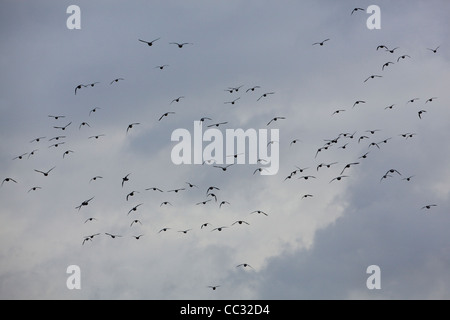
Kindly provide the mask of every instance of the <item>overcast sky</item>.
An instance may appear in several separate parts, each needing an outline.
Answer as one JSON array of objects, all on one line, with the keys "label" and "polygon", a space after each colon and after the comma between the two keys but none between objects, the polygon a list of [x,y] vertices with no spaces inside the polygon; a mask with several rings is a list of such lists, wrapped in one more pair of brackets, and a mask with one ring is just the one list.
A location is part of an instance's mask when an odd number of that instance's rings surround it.
[{"label": "overcast sky", "polygon": [[[0,252],[0,299],[447,299],[450,294],[450,174],[448,136],[450,129],[450,65],[448,1],[210,1],[6,1],[0,3],[1,64],[0,103]],[[194,121],[208,116],[204,126],[227,121],[220,129],[279,129],[280,172],[269,177],[253,173],[262,165],[248,164],[231,166],[226,172],[208,165],[173,165],[171,133],[180,127],[194,133]],[[350,14],[356,6],[364,9],[375,4],[381,8],[381,30],[369,30],[365,24],[370,15],[363,10]],[[81,267],[81,290],[68,290],[66,268],[72,264]],[[76,4],[81,8],[81,30],[68,30],[66,7]],[[366,267],[377,264],[381,270],[381,290],[368,290]],[[75,93],[76,85],[99,82],[93,87],[83,87]],[[215,185],[217,201],[206,190]],[[137,39],[156,40],[151,47]],[[87,206],[75,210],[83,201],[93,198]],[[82,242],[87,236],[99,233],[92,241]],[[397,48],[392,54],[378,45]],[[170,42],[191,43],[180,48]],[[46,177],[37,171],[53,169]],[[105,232],[123,236],[113,240]],[[266,126],[273,117],[285,117]],[[129,174],[129,179],[122,188],[122,178]],[[165,192],[145,190],[156,186]],[[324,150],[327,140],[337,140]],[[291,175],[297,168],[309,168]],[[268,215],[251,213],[259,209]],[[66,116],[55,120],[48,115]],[[66,130],[55,129],[71,123]],[[327,39],[323,46],[312,45]],[[165,112],[174,112],[160,121]],[[226,90],[241,86],[238,92]],[[62,134],[65,138],[48,141]],[[186,188],[177,193],[168,190]]]}]

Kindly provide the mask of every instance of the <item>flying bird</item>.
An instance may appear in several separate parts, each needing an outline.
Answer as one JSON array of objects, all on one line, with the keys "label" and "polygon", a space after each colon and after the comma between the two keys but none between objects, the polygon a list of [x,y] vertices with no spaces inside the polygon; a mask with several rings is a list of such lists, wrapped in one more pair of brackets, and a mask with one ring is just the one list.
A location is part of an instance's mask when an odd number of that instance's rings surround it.
[{"label": "flying bird", "polygon": [[204,205],[209,202],[213,200],[209,199],[198,203],[195,204],[197,205]]},{"label": "flying bird", "polygon": [[422,118],[422,114],[428,112],[425,110],[422,110],[418,111],[418,116],[421,120]]},{"label": "flying bird", "polygon": [[341,109],[334,111],[332,114],[332,115],[342,113],[340,112],[344,112],[347,110],[343,109]]},{"label": "flying bird", "polygon": [[244,267],[244,268],[248,267],[253,269],[254,268],[250,265],[246,263],[242,263],[244,264],[240,264],[236,266],[236,268],[240,267]]},{"label": "flying bird", "polygon": [[304,194],[302,197],[302,199],[310,197],[314,197],[313,196],[312,194]]},{"label": "flying bird", "polygon": [[158,39],[155,39],[151,41],[147,41],[139,39],[137,39],[141,42],[145,43],[149,46],[152,46],[154,42],[158,41],[160,38],[156,38]]},{"label": "flying bird", "polygon": [[172,100],[170,104],[172,104],[174,102],[179,102],[181,98],[182,99],[186,97],[183,96],[181,96],[177,98]]},{"label": "flying bird", "polygon": [[185,229],[187,230],[182,230],[178,231],[178,232],[186,234],[193,229]]},{"label": "flying bird", "polygon": [[302,176],[297,179],[302,179],[306,180],[311,179],[316,179],[316,177],[311,175],[307,175],[309,176]]},{"label": "flying bird", "polygon": [[96,111],[102,109],[98,107],[94,107],[96,108],[91,109],[89,113],[89,115],[90,117],[92,113],[96,113]]},{"label": "flying bird", "polygon": [[173,205],[169,202],[165,201],[166,202],[162,202],[160,206],[161,207],[164,205],[168,205],[172,206]]},{"label": "flying bird", "polygon": [[63,158],[66,158],[64,157],[70,153],[74,153],[74,151],[70,150],[68,150],[63,153]]},{"label": "flying bird", "polygon": [[124,177],[122,179],[122,187],[123,187],[125,182],[129,181],[129,178],[128,177],[132,174],[130,173],[128,174]]},{"label": "flying bird", "polygon": [[298,142],[303,142],[299,139],[295,139],[290,142],[290,146],[292,146],[292,144],[296,144]]},{"label": "flying bird", "polygon": [[219,204],[219,208],[220,208],[224,205],[226,204],[230,205],[231,204],[227,201],[223,201]]},{"label": "flying bird", "polygon": [[368,78],[364,80],[364,83],[368,81],[370,79],[374,79],[376,77],[380,78],[383,76],[377,75],[372,75],[368,77]]},{"label": "flying bird", "polygon": [[45,139],[47,137],[40,137],[36,138],[29,142],[31,143],[36,142],[40,142],[41,139]]},{"label": "flying bird", "polygon": [[128,195],[127,193],[126,200],[127,202],[129,199],[129,197],[131,197],[135,195],[137,193],[139,193],[139,191],[134,191],[130,192]]},{"label": "flying bird", "polygon": [[275,117],[271,119],[267,124],[268,127],[272,122],[275,122],[279,120],[283,120],[287,118],[284,117]]},{"label": "flying bird", "polygon": [[181,191],[184,191],[186,189],[184,188],[180,188],[178,189],[169,190],[166,192],[172,192],[177,193]]},{"label": "flying bird", "polygon": [[226,166],[222,166],[214,165],[213,167],[222,169],[224,172],[228,170],[228,168],[234,165],[235,164],[231,164]]},{"label": "flying bird", "polygon": [[79,127],[80,130],[82,126],[86,126],[90,127],[90,125],[86,122],[82,122]]},{"label": "flying bird", "polygon": [[426,205],[421,208],[422,209],[431,209],[431,207],[434,207],[438,205],[434,204],[429,204],[431,205]]},{"label": "flying bird", "polygon": [[220,189],[219,188],[214,186],[209,186],[211,187],[208,187],[206,194],[207,194],[211,191],[216,190],[220,191]]},{"label": "flying bird", "polygon": [[237,98],[232,101],[224,102],[224,104],[230,104],[234,105],[236,101],[237,101],[241,98],[239,97]]},{"label": "flying bird", "polygon": [[163,68],[170,66],[166,64],[162,65],[161,65],[154,67],[160,69],[161,70],[165,69]]},{"label": "flying bird", "polygon": [[359,100],[354,103],[352,108],[359,104],[363,103],[367,103],[365,102],[367,101]]},{"label": "flying bird", "polygon": [[201,229],[204,229],[202,228],[209,226],[207,225],[211,225],[211,223],[204,223],[201,225]]},{"label": "flying bird", "polygon": [[142,205],[144,204],[142,203],[140,204],[139,204],[134,207],[128,211],[127,215],[128,215],[132,212],[138,211],[136,210]]},{"label": "flying bird", "polygon": [[170,114],[175,114],[175,112],[167,112],[165,113],[160,117],[158,121],[160,121],[165,117],[166,117]]},{"label": "flying bird", "polygon": [[171,229],[172,228],[168,228],[166,227],[161,229],[160,229],[158,233],[165,232]]},{"label": "flying bird", "polygon": [[100,176],[96,176],[92,178],[91,178],[89,182],[90,183],[92,181],[96,181],[97,179],[101,179],[104,177]]},{"label": "flying bird", "polygon": [[412,58],[408,55],[404,55],[400,56],[397,60],[398,63],[400,61],[400,59],[404,59],[408,57],[408,58]]},{"label": "flying bird", "polygon": [[164,191],[156,187],[153,187],[145,189],[147,191],[151,190],[154,191],[158,191],[162,193],[163,191],[164,193]]},{"label": "flying bird", "polygon": [[133,225],[133,224],[137,224],[138,223],[142,225],[141,221],[139,220],[133,220],[131,224],[130,225],[131,228]]},{"label": "flying bird", "polygon": [[382,67],[382,71],[384,71],[384,68],[389,66],[390,64],[394,64],[394,62],[388,62],[384,63]]},{"label": "flying bird", "polygon": [[330,40],[331,39],[326,39],[321,42],[316,42],[311,45],[318,45],[323,46],[325,42]]},{"label": "flying bird", "polygon": [[246,92],[252,91],[256,91],[254,90],[261,87],[259,86],[254,86],[254,87],[247,89]]},{"label": "flying bird", "polygon": [[65,131],[66,129],[72,122],[70,122],[70,123],[63,127],[59,126],[54,126],[53,128],[57,129],[61,129],[61,130]]},{"label": "flying bird", "polygon": [[47,177],[49,174],[55,167],[52,168],[46,172],[45,172],[38,170],[34,169],[36,170],[33,170],[39,173],[43,173],[42,174]]},{"label": "flying bird", "polygon": [[208,288],[212,288],[210,289],[215,290],[219,287],[221,286],[219,285],[215,285],[217,286],[208,286]]},{"label": "flying bird", "polygon": [[80,210],[83,206],[88,206],[89,202],[93,200],[95,198],[93,197],[89,199],[82,202],[79,206],[75,207],[75,209],[78,209],[79,212]]},{"label": "flying bird", "polygon": [[441,47],[439,46],[434,49],[428,48],[427,49],[429,50],[433,52],[433,53],[437,53],[437,50]]},{"label": "flying bird", "polygon": [[96,218],[92,217],[87,219],[86,219],[84,223],[86,224],[87,222],[91,222],[95,220],[98,221]]},{"label": "flying bird", "polygon": [[32,191],[35,191],[39,189],[42,189],[42,187],[35,186],[37,187],[32,187],[32,188],[28,190],[28,193]]},{"label": "flying bird", "polygon": [[139,234],[141,235],[135,236],[133,235],[132,237],[136,239],[137,240],[138,240],[143,236],[145,235],[143,234]]},{"label": "flying bird", "polygon": [[267,92],[269,93],[265,93],[260,96],[257,100],[258,101],[263,98],[267,97],[269,95],[275,94],[275,92]]},{"label": "flying bird", "polygon": [[61,115],[56,115],[58,116],[53,115],[49,115],[47,116],[56,120],[58,120],[60,118],[65,118],[65,116]]},{"label": "flying bird", "polygon": [[428,99],[427,99],[425,103],[425,104],[429,102],[431,102],[436,99],[439,99],[437,97],[433,97]]},{"label": "flying bird", "polygon": [[404,180],[405,180],[409,182],[410,180],[411,182],[411,180],[414,176],[415,175],[411,176],[410,176],[406,178],[401,179]]},{"label": "flying bird", "polygon": [[261,214],[265,214],[263,215],[268,216],[268,214],[260,210],[256,210],[250,213],[251,214],[256,213]]},{"label": "flying bird", "polygon": [[126,80],[123,78],[117,78],[113,80],[110,82],[110,85],[112,85],[112,84],[121,80]]},{"label": "flying bird", "polygon": [[24,156],[28,154],[29,153],[24,153],[24,154],[17,156],[11,160],[14,160],[19,159],[19,160],[23,159]]},{"label": "flying bird", "polygon": [[361,11],[365,11],[365,9],[361,8],[355,8],[351,11],[351,15],[353,15],[354,12]]},{"label": "flying bird", "polygon": [[116,235],[108,233],[104,233],[109,236],[113,239],[118,238],[123,236],[120,235]]},{"label": "flying bird", "polygon": [[97,135],[88,137],[88,139],[94,139],[92,138],[98,139],[100,139],[98,138],[106,135],[104,134],[99,134],[101,135]]},{"label": "flying bird", "polygon": [[380,49],[384,49],[389,50],[387,46],[383,45],[378,45],[376,49],[378,51]]},{"label": "flying bird", "polygon": [[187,43],[189,42],[182,43],[172,42],[168,44],[174,44],[178,46],[178,48],[183,48],[184,45],[193,45],[193,43]]},{"label": "flying bird", "polygon": [[349,176],[341,176],[343,175],[336,177],[332,179],[329,183],[333,182],[335,180],[339,181],[343,178],[348,177]]},{"label": "flying bird", "polygon": [[82,87],[86,87],[89,85],[80,84],[76,86],[75,89],[75,94],[76,96],[77,91],[78,90],[82,88]]},{"label": "flying bird", "polygon": [[128,125],[126,132],[128,133],[128,131],[134,127],[134,126],[139,125],[141,124],[139,123],[132,123]]},{"label": "flying bird", "polygon": [[17,183],[17,181],[11,178],[5,178],[2,182],[1,186],[3,186],[4,182],[12,182]]},{"label": "flying bird", "polygon": [[352,163],[348,163],[343,169],[340,174],[342,175],[344,171],[352,166],[357,165],[360,163],[358,162],[354,162]]},{"label": "flying bird", "polygon": [[395,51],[396,50],[400,48],[398,47],[391,49],[387,49],[386,47],[386,51],[391,52],[389,53],[394,53]]},{"label": "flying bird", "polygon": [[242,220],[237,220],[239,221],[235,221],[232,225],[239,224],[240,225],[244,224],[251,225],[247,222]]},{"label": "flying bird", "polygon": [[186,185],[187,183],[190,188],[196,187],[197,188],[199,187],[191,183],[187,182],[186,182]]},{"label": "flying bird", "polygon": [[214,228],[214,229],[210,231],[215,231],[216,230],[220,232],[221,231],[226,228],[229,228],[225,226],[223,226],[221,227]]},{"label": "flying bird", "polygon": [[212,127],[219,127],[220,125],[224,125],[228,123],[229,122],[220,122],[222,123],[218,123],[206,126],[209,128]]}]

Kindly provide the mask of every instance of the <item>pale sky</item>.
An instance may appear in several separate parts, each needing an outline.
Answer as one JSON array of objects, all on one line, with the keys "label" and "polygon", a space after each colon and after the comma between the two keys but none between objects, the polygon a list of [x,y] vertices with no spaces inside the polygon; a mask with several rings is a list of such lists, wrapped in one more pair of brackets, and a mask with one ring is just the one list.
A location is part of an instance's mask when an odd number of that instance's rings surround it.
[{"label": "pale sky", "polygon": [[[0,207],[0,299],[271,299],[447,299],[450,294],[450,210],[450,152],[446,138],[450,129],[449,1],[176,1],[6,1],[0,3],[1,64],[0,107]],[[227,121],[220,129],[279,129],[279,174],[260,176],[255,164],[236,164],[225,171],[208,165],[175,165],[171,159],[171,133],[178,128],[194,133],[194,121],[208,116],[204,126]],[[368,30],[366,20],[371,16],[363,10],[350,14],[355,7],[365,8],[377,4],[381,11],[381,30]],[[81,30],[68,30],[66,8],[77,4],[81,10]],[[366,269],[373,264],[381,267],[381,289],[368,290]],[[81,290],[69,290],[66,284],[70,264],[81,268]],[[206,193],[211,185],[220,189],[212,191],[218,202]],[[94,87],[83,87],[74,94],[77,85],[95,83]],[[137,39],[156,40],[151,47]],[[82,242],[87,236],[99,233],[92,241]],[[308,168],[286,179],[297,168]],[[87,207],[75,208],[92,197]],[[274,116],[284,118],[266,125]],[[240,87],[239,92],[227,92],[231,87]],[[190,43],[181,48],[171,42]],[[165,192],[145,190],[156,186]],[[52,170],[47,177],[37,171]],[[378,46],[398,49],[392,53]],[[321,150],[329,140],[338,141]],[[106,233],[123,236],[113,240]],[[122,177],[130,176],[122,188]],[[71,123],[66,130],[55,129]],[[312,45],[327,39],[323,46]],[[165,112],[173,113],[158,121]],[[65,116],[55,120],[48,115]],[[166,191],[185,188],[177,193]]]}]

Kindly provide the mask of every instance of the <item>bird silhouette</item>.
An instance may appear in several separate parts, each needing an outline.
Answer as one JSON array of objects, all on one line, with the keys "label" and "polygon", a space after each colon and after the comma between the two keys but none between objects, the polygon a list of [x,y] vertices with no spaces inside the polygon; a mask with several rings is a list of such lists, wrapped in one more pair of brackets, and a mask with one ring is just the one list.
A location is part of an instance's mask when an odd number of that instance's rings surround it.
[{"label": "bird silhouette", "polygon": [[63,153],[63,158],[65,158],[65,156],[71,153],[74,153],[74,151],[70,150],[68,150]]},{"label": "bird silhouette", "polygon": [[55,126],[52,128],[58,129],[62,129],[60,130],[64,131],[66,130],[68,126],[70,126],[72,122],[68,123],[66,126],[60,127],[62,126]]},{"label": "bird silhouette", "polygon": [[83,206],[88,206],[89,202],[93,200],[95,198],[93,197],[89,199],[82,202],[79,206],[75,207],[75,209],[78,209],[79,212],[80,210]]},{"label": "bird silhouette", "polygon": [[104,177],[100,176],[96,176],[92,178],[91,178],[89,182],[90,184],[91,181],[95,181],[99,179],[102,179]]},{"label": "bird silhouette", "polygon": [[258,101],[263,98],[267,97],[269,95],[275,94],[275,92],[268,92],[263,94],[256,100]]},{"label": "bird silhouette", "polygon": [[38,149],[36,149],[32,151],[28,154],[28,159],[38,151]]},{"label": "bird silhouette", "polygon": [[130,192],[128,195],[127,193],[126,200],[127,202],[129,199],[129,197],[133,197],[136,193],[139,193],[139,191],[134,191]]},{"label": "bird silhouette", "polygon": [[365,84],[369,79],[374,79],[376,77],[380,78],[383,76],[377,75],[372,75],[370,76],[366,79],[364,81]]},{"label": "bird silhouette", "polygon": [[99,110],[102,108],[96,107],[92,109],[91,109],[89,113],[89,115],[90,117],[92,113],[96,113],[98,109]]},{"label": "bird silhouette", "polygon": [[121,80],[126,80],[123,78],[117,78],[113,80],[110,82],[110,85],[112,85],[112,84]]},{"label": "bird silhouette", "polygon": [[246,263],[243,263],[238,265],[237,264],[236,268],[242,267],[247,268],[248,267],[252,269],[254,268],[250,265]]},{"label": "bird silhouette", "polygon": [[429,50],[433,52],[433,53],[437,53],[437,52],[440,47],[440,46],[436,47],[435,49],[427,48]]},{"label": "bird silhouette", "polygon": [[181,188],[177,189],[169,190],[166,192],[171,192],[178,193],[178,192],[186,190],[185,188]]},{"label": "bird silhouette", "polygon": [[29,142],[31,143],[36,142],[40,142],[40,140],[47,138],[45,137],[40,137],[36,138]]},{"label": "bird silhouette", "polygon": [[130,173],[128,174],[124,177],[122,179],[122,188],[124,185],[124,183],[129,181],[129,178],[128,177],[132,174]]},{"label": "bird silhouette", "polygon": [[28,191],[28,193],[32,191],[35,191],[39,189],[42,189],[42,187],[37,186],[30,188]]},{"label": "bird silhouette", "polygon": [[137,240],[138,240],[143,236],[145,235],[143,234],[139,234],[141,235],[135,236],[133,235],[132,237],[136,239]]},{"label": "bird silhouette", "polygon": [[360,100],[359,100],[354,103],[352,108],[353,108],[357,105],[361,104],[362,102],[362,104],[366,103],[366,101]]},{"label": "bird silhouette", "polygon": [[180,97],[173,99],[170,104],[172,104],[174,102],[180,102],[181,99],[186,98],[184,96],[180,96]]},{"label": "bird silhouette", "polygon": [[95,220],[95,221],[99,221],[95,218],[93,217],[86,219],[84,223],[86,224],[87,222],[91,222]]},{"label": "bird silhouette", "polygon": [[435,207],[438,205],[434,204],[429,204],[431,205],[426,205],[421,208],[422,209],[431,209],[431,207]]},{"label": "bird silhouette", "polygon": [[183,48],[183,46],[188,45],[193,45],[193,43],[184,42],[184,43],[171,42],[170,44],[174,44],[178,46],[178,48]]},{"label": "bird silhouette", "polygon": [[209,202],[213,200],[209,199],[201,202],[196,203],[196,205],[204,205]]},{"label": "bird silhouette", "polygon": [[127,215],[128,215],[133,212],[136,212],[139,207],[143,205],[143,203],[142,203],[140,204],[139,204],[134,207],[128,211]]},{"label": "bird silhouette", "polygon": [[256,91],[254,90],[261,87],[259,86],[254,86],[254,87],[247,89],[246,92],[253,91],[251,92]]},{"label": "bird silhouette", "polygon": [[97,135],[88,137],[88,139],[94,139],[92,138],[98,139],[103,136],[105,136],[105,134],[101,134]]},{"label": "bird silhouette", "polygon": [[2,182],[1,186],[3,186],[4,182],[13,182],[17,184],[17,181],[13,179],[8,177],[9,178],[5,178]]},{"label": "bird silhouette", "polygon": [[224,170],[224,172],[228,170],[229,167],[233,166],[233,164],[231,164],[226,166],[222,166],[214,165],[213,167],[222,169],[223,172]]},{"label": "bird silhouette", "polygon": [[165,117],[167,117],[171,114],[175,114],[175,112],[167,112],[165,113],[160,117],[158,121],[160,121]]},{"label": "bird silhouette", "polygon": [[163,191],[164,193],[164,191],[156,187],[153,187],[145,189],[147,191],[151,190],[154,191],[158,191],[162,193]]},{"label": "bird silhouette", "polygon": [[426,103],[434,101],[435,99],[439,99],[437,97],[433,97],[428,99],[427,99],[425,103],[426,105]]},{"label": "bird silhouette", "polygon": [[34,171],[35,171],[42,174],[46,177],[47,177],[52,170],[56,168],[54,167],[52,168],[46,172],[45,172],[38,170],[35,169]]},{"label": "bird silhouette", "polygon": [[161,70],[165,69],[163,68],[170,66],[166,64],[163,65],[159,65],[154,68],[156,69],[157,68]]},{"label": "bird silhouette", "polygon": [[352,166],[357,165],[360,163],[358,162],[352,162],[354,163],[350,163],[346,164],[346,165],[343,169],[340,174],[342,175],[346,169],[348,169]]},{"label": "bird silhouette", "polygon": [[408,55],[403,55],[399,57],[398,56],[397,62],[398,62],[401,60],[399,59],[412,58]]},{"label": "bird silhouette", "polygon": [[191,183],[187,182],[185,183],[188,184],[189,187],[192,188],[194,187],[197,188],[199,187]]},{"label": "bird silhouette", "polygon": [[425,110],[422,110],[418,111],[418,116],[421,120],[422,118],[422,114],[428,112]]},{"label": "bird silhouette", "polygon": [[387,52],[394,53],[395,51],[396,50],[400,48],[398,47],[391,49],[386,49]]},{"label": "bird silhouette", "polygon": [[326,39],[321,42],[316,42],[311,45],[318,45],[323,46],[325,42],[330,40],[331,39]]},{"label": "bird silhouette", "polygon": [[354,8],[351,12],[351,15],[354,15],[352,14],[358,11],[366,11],[362,8],[356,7],[358,8]]},{"label": "bird silhouette", "polygon": [[240,100],[240,97],[237,98],[231,101],[224,102],[224,104],[230,104],[234,105],[236,102],[236,101]]},{"label": "bird silhouette", "polygon": [[268,216],[268,214],[260,210],[256,210],[252,212],[249,214],[257,213],[258,214],[262,214],[266,216]]},{"label": "bird silhouette", "polygon": [[59,141],[61,139],[63,139],[67,137],[65,136],[58,136],[54,137],[50,139],[48,140],[50,141],[54,141],[52,140]]},{"label": "bird silhouette", "polygon": [[193,229],[185,229],[187,230],[182,230],[178,231],[178,232],[186,234]]},{"label": "bird silhouette", "polygon": [[213,226],[211,225],[213,224],[206,222],[208,223],[204,223],[201,225],[201,229],[203,229],[203,228],[208,226],[209,225]]},{"label": "bird silhouette", "polygon": [[335,110],[332,114],[332,115],[342,113],[340,112],[344,112],[347,110],[343,109],[337,109],[339,110]]},{"label": "bird silhouette", "polygon": [[56,120],[61,119],[66,117],[63,115],[56,115],[58,116],[53,115],[49,115],[47,116]]},{"label": "bird silhouette", "polygon": [[206,126],[209,128],[214,127],[219,127],[220,125],[224,125],[228,123],[229,122],[220,122],[222,123],[217,123],[210,125]]},{"label": "bird silhouette", "polygon": [[330,183],[336,180],[339,181],[343,178],[347,177],[349,176],[342,175],[337,177],[336,177],[332,179],[329,183]]},{"label": "bird silhouette", "polygon": [[166,202],[162,202],[160,205],[161,208],[163,205],[165,206],[168,205],[172,206],[173,205],[169,202],[165,201]]},{"label": "bird silhouette", "polygon": [[226,204],[230,205],[231,204],[227,201],[223,201],[219,204],[219,208],[220,208],[224,205]]},{"label": "bird silhouette", "polygon": [[158,41],[160,38],[156,38],[158,39],[155,39],[151,41],[147,41],[139,39],[137,39],[141,42],[145,43],[149,46],[152,46],[154,42]]},{"label": "bird silhouette", "polygon": [[382,67],[382,71],[384,71],[384,68],[389,66],[390,64],[394,64],[394,62],[388,62],[384,63]]},{"label": "bird silhouette", "polygon": [[217,286],[208,286],[208,288],[212,288],[210,289],[215,290],[221,286],[219,285],[215,285]]},{"label": "bird silhouette", "polygon": [[131,224],[130,225],[131,228],[133,225],[134,224],[138,224],[138,222],[141,226],[142,224],[140,220],[133,220]]},{"label": "bird silhouette", "polygon": [[238,220],[236,221],[231,225],[233,225],[237,224],[242,225],[242,224],[251,225],[247,222],[242,220]]},{"label": "bird silhouette", "polygon": [[105,233],[105,235],[107,235],[111,237],[113,239],[118,238],[123,236],[120,235],[116,235],[108,233]]},{"label": "bird silhouette", "polygon": [[24,156],[28,154],[29,153],[24,153],[24,154],[17,156],[12,159],[13,160],[19,159],[19,160],[23,159]]},{"label": "bird silhouette", "polygon": [[215,231],[216,230],[220,232],[221,231],[226,228],[229,228],[226,226],[223,226],[215,228],[212,230],[210,231]]},{"label": "bird silhouette", "polygon": [[279,120],[283,120],[287,118],[284,117],[275,117],[271,119],[267,124],[268,127],[272,122],[275,122]]},{"label": "bird silhouette", "polygon": [[160,229],[158,233],[165,232],[171,229],[172,228],[168,228],[166,227],[161,229]]},{"label": "bird silhouette", "polygon": [[132,123],[128,125],[126,132],[128,133],[128,131],[134,127],[134,126],[139,125],[141,124],[139,123]]}]

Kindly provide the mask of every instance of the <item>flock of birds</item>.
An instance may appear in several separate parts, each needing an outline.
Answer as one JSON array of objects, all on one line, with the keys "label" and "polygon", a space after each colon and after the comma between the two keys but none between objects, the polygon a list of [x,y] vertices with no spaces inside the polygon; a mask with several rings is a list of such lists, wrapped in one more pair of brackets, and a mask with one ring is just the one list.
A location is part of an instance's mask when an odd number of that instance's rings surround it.
[{"label": "flock of birds", "polygon": [[[324,139],[325,143],[317,148],[314,159],[317,163],[312,167],[297,167],[284,177],[283,182],[294,179],[306,181],[318,178],[319,172],[327,169],[338,168],[335,176],[327,182],[335,184],[350,177],[350,173],[354,167],[362,165],[372,152],[382,149],[383,145],[396,138],[411,139],[417,134],[413,132],[400,132],[397,137],[378,137],[383,130],[370,128],[362,132],[342,132],[335,136],[328,139]],[[145,201],[130,205],[129,211],[123,214],[129,218],[127,224],[130,234],[115,233],[110,231],[106,232],[99,232],[87,235],[80,235],[80,244],[84,246],[102,236],[114,239],[128,237],[139,240],[148,233],[139,232],[146,222],[135,217],[138,211],[145,210]],[[166,190],[156,186],[150,186],[142,190],[133,190],[133,173],[128,173],[122,177],[117,178],[117,185],[123,189],[123,198],[126,203],[131,203],[136,195],[143,193],[151,192],[162,194],[180,194],[194,190],[202,190],[199,186],[191,182],[184,182],[182,187]],[[269,213],[262,210],[253,210],[240,219],[232,220],[226,225],[215,225],[207,221],[196,227],[182,228],[176,228],[172,226],[161,226],[154,231],[157,234],[173,231],[183,235],[195,230],[219,232],[229,228],[248,227],[252,224],[247,219],[252,215],[258,215],[268,217]],[[48,148],[60,148],[66,144],[68,133],[74,125],[73,120],[65,121],[66,115],[48,115],[49,119],[58,122],[52,126],[55,132],[53,137],[39,136],[32,139],[28,143]],[[317,160],[324,152],[334,149],[343,150],[360,145],[363,150],[358,158],[346,163],[340,163],[336,161],[324,162]],[[204,206],[214,204],[220,209],[232,204],[226,200],[219,199],[221,188],[215,185],[203,188],[205,197],[192,205],[197,206]],[[406,182],[411,182],[415,176],[414,174],[404,174],[399,168],[387,168],[380,175],[380,182],[397,177]],[[422,120],[427,110],[424,108],[439,98],[435,96],[423,98],[414,97],[405,101],[405,105],[418,104],[420,100],[425,101],[417,111],[418,118]],[[244,91],[248,94],[261,90],[261,86],[254,85],[246,87],[242,85],[223,89],[231,94]],[[78,205],[74,205],[72,209],[76,213],[81,214],[97,199],[93,196],[88,199],[80,201]],[[405,59],[413,59],[410,55],[403,53],[395,59],[388,61],[379,67],[382,72]],[[341,108],[333,111],[330,116],[335,117],[366,103],[366,100],[356,100],[347,108]],[[55,165],[47,168],[33,168],[35,172],[46,178],[54,174],[58,174]],[[86,88],[93,88],[101,83],[97,81],[75,85],[74,94],[79,95]],[[22,161],[34,157],[40,149],[34,150],[12,157],[13,161]],[[208,122],[208,127],[219,127],[229,123],[226,121],[211,123],[212,119],[208,117],[199,117],[201,122]],[[388,54],[393,54],[401,48],[397,47],[390,48],[385,45],[378,45],[374,50],[378,51],[383,50]],[[5,177],[0,184],[2,188],[10,184],[20,184],[19,180],[13,177]],[[205,160],[204,164],[210,165],[225,172],[233,165],[217,165],[212,161]],[[266,127],[289,119],[283,116],[276,116],[268,120]],[[94,216],[82,216],[82,224],[94,224],[100,220]],[[135,122],[124,125],[124,134],[128,135],[129,131],[142,123]],[[63,149],[60,156],[64,159],[70,158],[71,154],[78,152],[70,149]],[[263,91],[258,95],[257,102],[274,94],[274,91]],[[194,45],[189,42],[170,42],[169,44],[181,49],[188,45]],[[137,39],[151,48],[162,38],[157,38],[150,41]],[[119,77],[106,82],[111,86],[119,85],[125,78]],[[332,40],[328,38],[324,40],[312,43],[312,46],[326,47],[327,43]],[[173,111],[167,111],[156,119],[161,122],[164,118],[177,114]],[[44,188],[39,185],[29,186],[28,193],[37,192]],[[364,83],[384,76],[377,74],[373,74],[363,79]],[[178,96],[172,100],[168,99],[169,105],[181,102],[186,96]],[[91,126],[86,120],[77,124],[78,131]],[[434,203],[426,203],[419,209],[430,210],[438,205]],[[237,104],[241,97],[236,97],[223,103],[233,105]],[[88,135],[87,139],[96,139],[105,138],[105,134]],[[244,268],[255,269],[246,262],[238,264],[235,268]],[[158,207],[173,206],[172,201],[161,201]],[[302,142],[300,138],[289,140],[289,147]],[[103,176],[98,175],[90,179],[89,184],[102,180]],[[90,110],[88,116],[93,117],[101,108],[97,107]],[[315,197],[312,193],[301,194],[300,200]],[[250,169],[254,175],[263,171],[263,167]],[[439,45],[435,48],[425,48],[434,54],[438,53]],[[155,66],[155,68],[162,70],[170,65],[164,64]],[[397,105],[392,104],[385,107],[386,113]],[[351,11],[351,15],[364,9],[356,8]],[[220,285],[207,286],[215,291]],[[240,154],[227,155],[236,159]],[[259,163],[263,164],[266,159],[258,159]],[[36,176],[36,182],[40,181]]]}]

